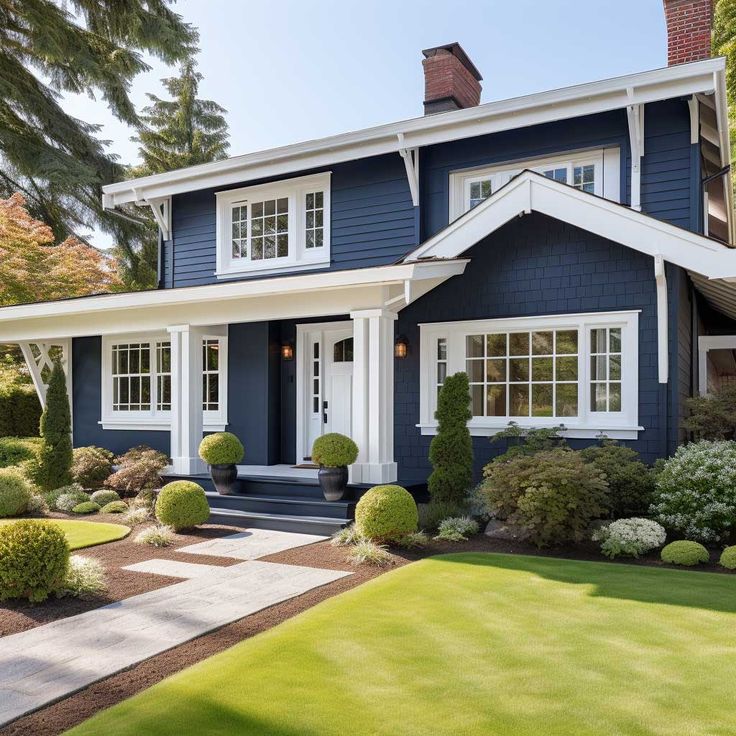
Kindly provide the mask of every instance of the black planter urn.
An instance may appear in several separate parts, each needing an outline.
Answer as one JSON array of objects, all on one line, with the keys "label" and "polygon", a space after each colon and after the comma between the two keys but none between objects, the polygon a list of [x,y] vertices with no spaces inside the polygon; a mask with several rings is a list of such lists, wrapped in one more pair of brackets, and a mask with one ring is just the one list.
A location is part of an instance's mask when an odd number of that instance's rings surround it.
[{"label": "black planter urn", "polygon": [[325,498],[328,501],[339,501],[343,499],[347,488],[348,478],[348,470],[347,466],[335,467],[330,467],[320,466],[318,473],[319,482]]},{"label": "black planter urn", "polygon": [[235,464],[216,464],[210,466],[211,477],[216,490],[221,495],[232,495],[236,493],[237,468]]}]

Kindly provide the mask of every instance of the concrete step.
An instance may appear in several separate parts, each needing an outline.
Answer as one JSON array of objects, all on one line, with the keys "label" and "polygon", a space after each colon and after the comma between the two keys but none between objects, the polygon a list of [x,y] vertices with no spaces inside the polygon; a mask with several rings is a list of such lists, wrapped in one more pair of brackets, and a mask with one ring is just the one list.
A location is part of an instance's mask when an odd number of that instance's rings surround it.
[{"label": "concrete step", "polygon": [[298,516],[282,514],[253,513],[221,508],[211,508],[210,523],[227,525],[245,528],[260,528],[328,536],[350,523],[346,520],[315,516]]},{"label": "concrete step", "polygon": [[348,501],[328,502],[323,498],[316,498],[301,496],[250,494],[221,495],[214,492],[206,492],[209,505],[213,507],[246,512],[273,514],[284,514],[292,516],[305,516],[322,517],[349,520],[353,518],[355,506],[354,502]]}]

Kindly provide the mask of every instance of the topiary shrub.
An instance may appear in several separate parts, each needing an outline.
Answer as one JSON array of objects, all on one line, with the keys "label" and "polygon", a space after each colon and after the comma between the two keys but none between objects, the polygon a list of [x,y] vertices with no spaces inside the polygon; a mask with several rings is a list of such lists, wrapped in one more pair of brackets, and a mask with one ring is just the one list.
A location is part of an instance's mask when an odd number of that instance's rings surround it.
[{"label": "topiary shrub", "polygon": [[0,517],[7,517],[20,515],[26,511],[31,497],[31,489],[27,481],[15,470],[8,468],[0,469]]},{"label": "topiary shrub", "polygon": [[159,493],[155,508],[156,516],[161,523],[171,527],[176,531],[192,528],[207,521],[211,512],[203,488],[194,482],[186,481],[175,481],[164,486]]},{"label": "topiary shrub", "polygon": [[26,461],[36,459],[40,450],[41,440],[36,438],[16,437],[9,436],[5,437],[0,437],[0,468],[15,466]]},{"label": "topiary shrub", "polygon": [[119,494],[115,491],[107,489],[104,489],[93,492],[90,497],[91,501],[103,506],[113,502],[121,500]]},{"label": "topiary shrub", "polygon": [[351,465],[356,461],[358,454],[358,448],[354,441],[348,437],[339,433],[327,433],[317,438],[313,443],[311,455],[312,461],[324,467],[336,468]]},{"label": "topiary shrub", "polygon": [[653,502],[649,512],[668,529],[679,532],[688,539],[704,542],[715,542],[727,539],[736,524],[736,441],[704,441],[679,447],[674,456],[666,461],[657,477]]},{"label": "topiary shrub", "polygon": [[76,505],[72,508],[72,512],[78,514],[89,514],[96,513],[100,511],[100,505],[94,502],[90,501],[86,501]]},{"label": "topiary shrub", "polygon": [[33,480],[41,489],[49,491],[71,482],[72,449],[71,434],[71,416],[65,375],[60,362],[55,359],[50,376],[46,394],[46,405],[41,416],[40,427],[42,442],[37,465],[33,471]]},{"label": "topiary shrub", "polygon": [[89,495],[80,490],[75,490],[71,486],[72,490],[68,490],[57,497],[55,504],[56,510],[66,512],[72,512],[75,506],[89,501]]},{"label": "topiary shrub", "polygon": [[634,516],[647,513],[653,498],[655,479],[654,473],[640,460],[637,452],[633,449],[618,445],[614,442],[606,440],[601,445],[588,447],[580,452],[585,463],[591,463],[604,475],[609,487],[610,506],[612,518]]},{"label": "topiary shrub", "polygon": [[101,508],[101,513],[124,513],[128,511],[128,506],[122,499],[117,501],[113,501],[108,503]]},{"label": "topiary shrub", "polygon": [[363,495],[356,506],[355,523],[357,533],[366,539],[379,543],[396,542],[406,535],[417,531],[418,515],[416,503],[410,493],[398,485],[380,485],[372,488]]},{"label": "topiary shrub", "polygon": [[79,483],[82,487],[92,489],[99,488],[112,473],[114,454],[108,450],[94,446],[74,448],[71,472],[73,481]]},{"label": "topiary shrub", "polygon": [[710,560],[708,551],[703,545],[697,542],[688,540],[678,540],[668,544],[661,550],[661,560],[667,563],[684,566],[694,566],[702,563],[706,563]]},{"label": "topiary shrub", "polygon": [[437,432],[430,444],[429,457],[433,470],[428,479],[428,489],[432,500],[461,505],[472,485],[473,475],[473,453],[471,436],[467,428],[467,421],[471,419],[469,386],[467,374],[458,373],[447,377],[440,391],[435,416],[438,422]]},{"label": "topiary shrub", "polygon": [[145,489],[152,489],[160,487],[161,483],[160,473],[168,465],[168,459],[166,455],[146,446],[139,446],[131,449],[123,455],[116,458],[115,462],[118,466],[118,470],[106,480],[105,485],[121,493],[136,494]]},{"label": "topiary shrub", "polygon": [[638,518],[629,518],[627,519],[620,519],[602,527],[593,534],[592,541],[600,541],[602,553],[612,559],[618,556],[624,556],[637,557],[661,546],[666,541],[666,533],[664,528],[653,520]]},{"label": "topiary shrub", "polygon": [[244,448],[237,436],[229,432],[218,432],[204,437],[199,446],[199,454],[200,458],[210,465],[228,465],[240,463],[244,456]]},{"label": "topiary shrub", "polygon": [[541,547],[581,541],[586,537],[591,521],[605,515],[608,510],[608,484],[596,468],[584,462],[580,453],[563,448],[559,448],[531,455],[518,455],[506,461],[494,462],[487,466],[483,489],[495,517],[519,526],[533,543]]},{"label": "topiary shrub", "polygon": [[736,569],[736,546],[729,546],[724,549],[720,557],[719,564],[725,568],[730,569]]},{"label": "topiary shrub", "polygon": [[69,563],[69,548],[64,534],[58,526],[51,522],[23,520],[17,522],[0,526],[0,600],[24,598],[34,602],[41,602],[62,586]]}]

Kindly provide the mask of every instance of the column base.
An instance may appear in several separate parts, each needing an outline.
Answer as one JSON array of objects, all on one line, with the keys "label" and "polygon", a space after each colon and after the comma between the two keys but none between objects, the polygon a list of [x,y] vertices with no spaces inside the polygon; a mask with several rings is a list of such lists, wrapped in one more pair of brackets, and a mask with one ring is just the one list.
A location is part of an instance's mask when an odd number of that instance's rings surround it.
[{"label": "column base", "polygon": [[207,465],[198,457],[182,457],[178,458],[172,458],[172,463],[173,473],[179,475],[195,475],[202,474],[207,472]]},{"label": "column base", "polygon": [[397,479],[397,463],[393,462],[385,463],[357,463],[350,466],[351,478],[351,483],[374,484],[380,484],[395,483]]}]

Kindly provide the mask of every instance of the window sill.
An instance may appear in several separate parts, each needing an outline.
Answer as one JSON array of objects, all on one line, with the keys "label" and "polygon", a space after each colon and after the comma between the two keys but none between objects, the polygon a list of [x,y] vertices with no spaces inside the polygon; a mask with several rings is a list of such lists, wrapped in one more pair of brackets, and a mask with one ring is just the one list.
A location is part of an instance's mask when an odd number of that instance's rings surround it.
[{"label": "window sill", "polygon": [[244,276],[263,276],[286,272],[297,272],[324,268],[330,265],[330,258],[328,254],[326,257],[319,260],[299,261],[293,261],[280,265],[267,268],[254,267],[242,268],[233,268],[222,271],[215,271],[215,276],[219,279],[228,279],[241,278]]},{"label": "window sill", "polygon": [[[104,419],[98,422],[104,430],[143,431],[170,431],[171,427],[171,423],[169,420],[157,421],[110,419]],[[225,431],[227,425],[227,421],[208,421],[203,424],[203,432],[216,432]]]},{"label": "window sill", "polygon": [[[595,439],[604,433],[609,439],[624,440],[634,440],[638,438],[638,433],[645,428],[640,426],[609,426],[579,427],[567,427],[561,435],[567,439]],[[501,425],[468,426],[471,436],[478,437],[491,437],[507,429],[508,423]],[[419,424],[415,425],[421,430],[421,434],[431,436],[437,434],[437,423],[431,424]],[[530,425],[518,425],[523,429],[538,429],[544,426],[549,427],[553,425],[528,424]]]}]

